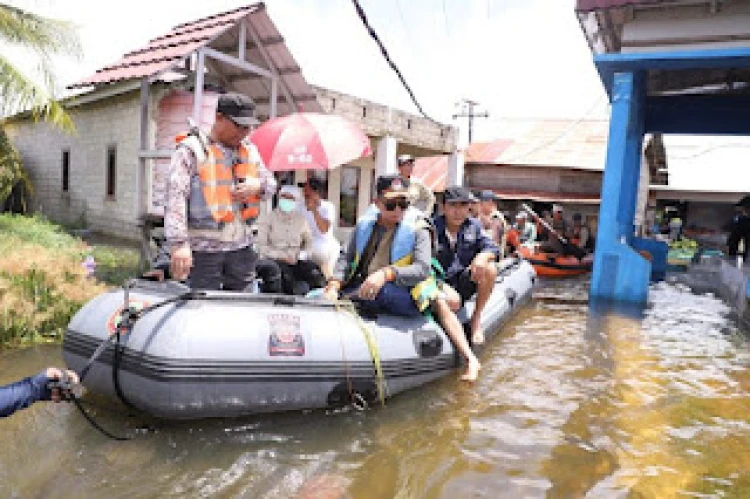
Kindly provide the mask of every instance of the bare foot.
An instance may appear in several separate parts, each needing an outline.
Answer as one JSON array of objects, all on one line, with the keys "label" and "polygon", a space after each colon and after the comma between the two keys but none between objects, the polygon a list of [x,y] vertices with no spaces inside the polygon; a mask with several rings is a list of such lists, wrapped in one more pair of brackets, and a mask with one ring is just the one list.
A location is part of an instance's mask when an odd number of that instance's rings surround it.
[{"label": "bare foot", "polygon": [[475,358],[467,361],[465,373],[460,376],[461,381],[473,382],[477,380],[481,366],[480,362]]},{"label": "bare foot", "polygon": [[485,338],[483,333],[480,328],[479,319],[472,318],[470,325],[471,337],[472,344],[477,345],[481,345],[485,343]]}]

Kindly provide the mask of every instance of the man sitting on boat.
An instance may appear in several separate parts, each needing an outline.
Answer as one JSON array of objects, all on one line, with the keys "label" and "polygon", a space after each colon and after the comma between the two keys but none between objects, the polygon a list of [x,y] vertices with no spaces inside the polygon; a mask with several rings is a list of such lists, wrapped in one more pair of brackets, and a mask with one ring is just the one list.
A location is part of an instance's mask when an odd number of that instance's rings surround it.
[{"label": "man sitting on boat", "polygon": [[469,216],[469,208],[472,201],[471,191],[462,187],[450,187],[444,191],[443,214],[434,219],[437,238],[437,258],[445,272],[445,281],[448,285],[443,287],[449,305],[455,313],[476,293],[477,297],[475,309],[470,321],[470,327],[473,343],[478,344],[485,342],[480,326],[481,315],[494,286],[497,270],[495,263],[500,257],[500,248],[484,233],[478,220]]},{"label": "man sitting on boat", "polygon": [[553,234],[546,228],[543,229],[545,237],[541,239],[545,240],[540,247],[540,251],[562,255],[567,255],[568,251],[559,238],[559,236],[565,236],[568,232],[568,225],[563,215],[563,207],[558,204],[554,204],[552,210],[552,217],[549,224],[558,235]]},{"label": "man sitting on boat", "polygon": [[313,242],[311,259],[320,267],[327,280],[333,275],[333,270],[340,255],[340,244],[334,234],[334,222],[336,218],[336,209],[332,202],[322,198],[327,190],[326,184],[318,178],[310,176],[306,183],[299,185],[304,188],[304,203],[300,208],[306,217],[313,236]]},{"label": "man sitting on boat", "polygon": [[485,234],[493,240],[499,247],[501,251],[501,259],[504,255],[504,251],[506,243],[507,223],[504,215],[498,210],[495,202],[497,197],[492,190],[484,190],[479,193],[479,216],[477,217]]},{"label": "man sitting on boat", "polygon": [[568,236],[571,243],[579,247],[589,253],[594,251],[594,237],[588,225],[583,223],[583,219],[581,213],[575,213],[572,218],[573,223]]},{"label": "man sitting on boat", "polygon": [[375,208],[367,212],[358,222],[347,249],[325,291],[326,298],[337,301],[340,291],[346,296],[355,296],[369,310],[404,316],[417,316],[431,309],[447,334],[466,361],[466,370],[461,378],[468,381],[475,380],[481,367],[465,337],[462,327],[446,300],[441,294],[431,270],[432,252],[433,247],[429,223],[417,209],[409,209],[410,195],[398,176],[382,176],[377,179]]},{"label": "man sitting on boat", "polygon": [[537,235],[536,224],[528,221],[528,215],[526,211],[520,211],[516,216],[516,222],[514,227],[518,232],[518,242],[521,244],[525,244],[530,245],[536,242]]},{"label": "man sitting on boat", "polygon": [[322,288],[326,281],[318,265],[309,259],[313,241],[311,230],[306,217],[297,207],[302,197],[299,187],[284,184],[279,191],[277,208],[260,218],[258,223],[257,248],[261,258],[274,261],[280,270],[283,293],[289,294],[304,295],[312,289]]}]

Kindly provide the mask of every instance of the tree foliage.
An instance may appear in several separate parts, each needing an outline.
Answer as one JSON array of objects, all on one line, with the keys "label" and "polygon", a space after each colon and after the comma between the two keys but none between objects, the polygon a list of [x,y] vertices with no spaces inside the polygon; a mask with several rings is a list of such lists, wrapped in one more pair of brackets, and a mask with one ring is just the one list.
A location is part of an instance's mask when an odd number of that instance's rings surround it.
[{"label": "tree foliage", "polygon": [[[37,79],[24,73],[10,58],[5,51],[0,51],[0,117],[11,115],[23,111],[30,111],[35,120],[45,120],[67,131],[73,131],[73,123],[61,104],[55,98],[55,79],[52,67],[52,57],[58,55],[80,55],[80,46],[76,32],[69,22],[47,18],[13,6],[0,1],[0,45],[17,47],[27,52],[36,65]],[[27,190],[31,189],[30,182],[23,169],[21,158],[11,143],[0,122],[0,205],[4,201],[18,182],[23,182]]]}]

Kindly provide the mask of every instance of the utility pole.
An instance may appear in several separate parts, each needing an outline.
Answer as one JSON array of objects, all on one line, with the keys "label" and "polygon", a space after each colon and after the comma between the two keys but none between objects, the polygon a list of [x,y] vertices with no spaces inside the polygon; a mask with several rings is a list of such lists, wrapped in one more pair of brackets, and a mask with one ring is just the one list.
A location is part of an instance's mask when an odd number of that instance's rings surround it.
[{"label": "utility pole", "polygon": [[478,117],[486,118],[490,116],[486,111],[482,113],[475,113],[474,108],[478,106],[478,102],[465,98],[459,103],[461,106],[461,112],[453,115],[454,119],[462,117],[468,117],[468,143],[471,144],[472,140],[473,122],[473,118]]}]

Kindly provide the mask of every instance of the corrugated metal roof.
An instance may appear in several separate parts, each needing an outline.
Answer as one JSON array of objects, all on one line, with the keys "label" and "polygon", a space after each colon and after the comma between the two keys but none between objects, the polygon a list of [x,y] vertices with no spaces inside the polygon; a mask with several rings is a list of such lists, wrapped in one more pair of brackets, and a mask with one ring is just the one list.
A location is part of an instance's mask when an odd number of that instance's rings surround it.
[{"label": "corrugated metal roof", "polygon": [[[608,130],[608,122],[603,120],[540,120],[529,124],[516,138],[502,138],[489,142],[474,142],[465,150],[465,163],[541,167],[603,171],[605,164]],[[447,179],[448,155],[417,158],[413,174],[436,192],[442,192],[445,188]],[[585,195],[575,195],[573,199],[584,199]],[[525,198],[536,199],[533,195]]]},{"label": "corrugated metal roof", "polygon": [[510,165],[560,167],[591,170],[604,170],[605,163],[609,123],[604,120],[540,120],[527,126],[526,130],[513,140],[492,163]]},{"label": "corrugated metal roof", "polygon": [[129,52],[119,60],[99,70],[92,76],[68,86],[68,88],[74,88],[111,83],[129,79],[153,76],[176,65],[195,50],[207,44],[221,34],[233,27],[237,21],[251,13],[263,8],[263,4],[256,4],[177,26],[165,35],[153,39],[143,48]]},{"label": "corrugated metal roof", "polygon": [[417,158],[415,162],[415,166],[411,176],[419,179],[429,188],[434,192],[444,192],[447,181],[447,173],[449,156],[441,155],[439,156],[433,156]]},{"label": "corrugated metal roof", "polygon": [[476,142],[469,145],[466,151],[465,158],[465,163],[489,163],[493,164],[498,162],[506,149],[513,143],[512,139],[503,138],[488,142]]},{"label": "corrugated metal roof", "polygon": [[576,11],[587,11],[620,7],[639,4],[646,4],[665,3],[674,0],[577,0],[576,5]]}]

